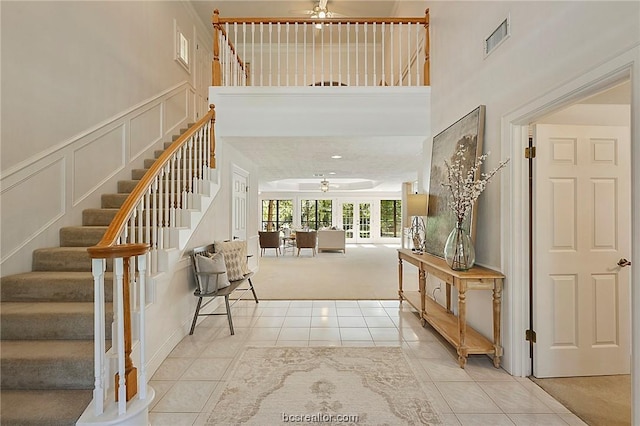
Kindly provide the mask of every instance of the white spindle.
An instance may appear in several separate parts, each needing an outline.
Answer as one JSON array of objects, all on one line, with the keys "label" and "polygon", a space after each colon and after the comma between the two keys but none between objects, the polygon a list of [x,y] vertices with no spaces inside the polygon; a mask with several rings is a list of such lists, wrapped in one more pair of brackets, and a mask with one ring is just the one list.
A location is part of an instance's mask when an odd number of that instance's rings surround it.
[{"label": "white spindle", "polygon": [[390,56],[390,85],[395,86],[394,75],[395,63],[394,58],[394,22],[390,23]]},{"label": "white spindle", "polygon": [[269,33],[269,77],[268,84],[270,88],[273,84],[272,85],[273,66],[273,44],[272,40],[273,26],[271,22],[269,22],[269,27],[268,25]]},{"label": "white spindle", "polygon": [[277,83],[277,87],[281,86],[281,75],[282,71],[281,62],[281,30],[282,26],[279,22],[277,25],[277,56],[278,64]]},{"label": "white spindle", "polygon": [[411,86],[411,47],[410,38],[411,28],[411,24],[407,24],[407,60],[406,58],[407,63],[406,68],[407,66],[407,86]]},{"label": "white spindle", "polygon": [[377,29],[376,24],[374,21],[372,30],[373,34],[373,77],[372,84],[373,86],[377,85],[377,76],[376,71],[377,67],[376,58],[376,35]]},{"label": "white spindle", "polygon": [[366,22],[364,24],[364,60],[364,85],[368,87],[368,43],[367,45],[368,37],[368,26]]},{"label": "white spindle", "polygon": [[308,85],[307,84],[307,73],[308,75],[307,68],[307,22],[303,23],[303,52],[304,58],[303,62],[304,82],[304,86]]},{"label": "white spindle", "polygon": [[329,29],[329,79],[332,83],[334,79],[333,70],[333,36],[332,38],[333,32],[333,26],[330,22],[328,25]]},{"label": "white spindle", "polygon": [[351,56],[350,51],[350,22],[348,22],[347,25],[347,85],[350,86],[351,84],[351,78],[350,59]]},{"label": "white spindle", "polygon": [[146,400],[147,381],[146,360],[146,273],[147,269],[146,264],[146,254],[137,256],[137,261],[139,286],[139,298],[140,302],[139,315],[139,336],[140,365],[139,374],[141,386],[139,393],[140,400]]},{"label": "white spindle", "polygon": [[403,24],[399,22],[398,37],[398,72],[399,86],[403,86],[403,81],[402,74],[403,76],[402,55],[402,38]]},{"label": "white spindle", "polygon": [[324,36],[323,32],[325,27],[325,26],[318,30],[321,41],[321,47],[320,51],[321,57],[321,84],[324,85],[326,80],[325,77],[325,62],[324,58],[325,58]]},{"label": "white spindle", "polygon": [[265,73],[264,61],[263,59],[264,49],[264,45],[263,41],[264,37],[264,27],[263,22],[260,22],[260,62],[261,66],[260,81],[260,86],[263,86],[263,77]]},{"label": "white spindle", "polygon": [[315,51],[316,53],[315,46],[315,37],[313,33],[312,36],[312,47],[311,51],[312,57],[312,85],[316,83],[317,82],[316,77],[316,71],[315,62],[316,64],[315,57]]},{"label": "white spindle", "polygon": [[382,45],[381,64],[381,79],[384,85],[386,81],[385,78],[386,78],[385,73],[385,61],[386,63],[385,54],[386,54],[385,45],[386,33],[385,28],[385,24],[383,21],[381,31],[382,35],[381,40]]},{"label": "white spindle", "polygon": [[288,21],[286,24],[286,86],[289,86],[289,56],[290,46],[289,42],[290,26]]},{"label": "white spindle", "polygon": [[92,273],[94,280],[94,388],[93,392],[94,410],[95,417],[101,415],[104,411],[105,388],[106,384],[105,359],[105,319],[104,272],[106,269],[106,259],[92,259]]},{"label": "white spindle", "polygon": [[113,273],[116,281],[116,309],[118,320],[116,323],[117,341],[117,359],[119,379],[118,384],[118,413],[123,415],[126,411],[126,385],[124,335],[124,307],[123,284],[123,258],[115,258],[113,261]]},{"label": "white spindle", "polygon": [[415,75],[416,77],[415,86],[421,86],[420,79],[420,63],[424,61],[420,61],[420,58],[422,58],[421,52],[424,50],[420,48],[419,38],[420,30],[420,25],[415,24],[415,32],[416,38],[415,42],[416,56],[416,60],[414,61],[415,67]]},{"label": "white spindle", "polygon": [[138,206],[138,241],[142,243],[144,243],[145,242],[144,237],[144,230],[145,224],[144,220],[145,208],[145,199],[143,196]]},{"label": "white spindle", "polygon": [[297,21],[294,25],[294,39],[295,51],[294,60],[295,66],[294,64],[295,70],[294,85],[298,87],[298,64],[299,60],[298,51],[298,40],[299,28],[298,23]]},{"label": "white spindle", "polygon": [[342,77],[341,61],[342,53],[342,49],[341,51],[342,44],[341,33],[342,27],[341,23],[338,23],[338,82],[341,84],[343,80]]},{"label": "white spindle", "polygon": [[360,74],[359,65],[359,56],[358,52],[359,48],[359,26],[356,22],[355,27],[355,46],[356,52],[355,57],[356,65],[355,63],[356,69],[356,75],[355,73],[356,81],[356,86],[359,86],[359,76],[360,78],[359,72]]}]

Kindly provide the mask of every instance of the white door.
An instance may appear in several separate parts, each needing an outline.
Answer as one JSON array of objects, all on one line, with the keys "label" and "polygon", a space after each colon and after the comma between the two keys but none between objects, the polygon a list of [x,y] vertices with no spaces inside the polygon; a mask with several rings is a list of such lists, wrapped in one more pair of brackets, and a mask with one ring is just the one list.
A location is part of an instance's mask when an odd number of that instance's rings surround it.
[{"label": "white door", "polygon": [[345,241],[352,244],[359,243],[370,243],[372,240],[372,201],[355,201],[353,202],[346,202],[342,203],[342,224],[346,237]]},{"label": "white door", "polygon": [[248,187],[247,183],[248,179],[248,175],[240,170],[234,170],[233,175],[232,208],[232,239],[246,240],[247,236],[246,223],[247,225],[247,197]]},{"label": "white door", "polygon": [[618,260],[631,257],[630,228],[630,133],[627,127],[537,125],[535,129],[536,155],[534,162],[534,248],[534,319],[537,341],[534,347],[534,376],[539,377],[557,377],[620,374],[628,374],[630,369],[630,267],[619,267]]},{"label": "white door", "polygon": [[211,68],[211,54],[199,37],[196,46],[196,61],[195,74],[196,82],[195,86],[196,90],[196,116],[198,119],[205,115],[209,109],[208,94],[208,90],[212,81]]}]

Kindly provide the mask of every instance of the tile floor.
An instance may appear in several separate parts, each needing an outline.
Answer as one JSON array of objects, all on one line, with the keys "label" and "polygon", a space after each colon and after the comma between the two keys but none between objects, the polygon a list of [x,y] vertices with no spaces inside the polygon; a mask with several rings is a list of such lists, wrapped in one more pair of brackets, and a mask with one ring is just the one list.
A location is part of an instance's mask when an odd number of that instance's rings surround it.
[{"label": "tile floor", "polygon": [[371,346],[388,345],[401,346],[421,369],[418,374],[425,390],[429,393],[447,425],[586,425],[581,420],[528,379],[512,377],[503,370],[494,368],[490,359],[483,355],[470,356],[465,369],[459,369],[454,349],[428,326],[423,329],[414,311],[405,303],[400,308],[397,300],[384,301],[262,301],[258,304],[252,301],[239,301],[232,309],[236,335],[230,336],[225,316],[206,317],[197,327],[193,336],[186,336],[176,347],[158,369],[150,382],[157,395],[151,407],[150,419],[151,425],[203,425],[211,405],[210,398],[217,386],[222,386],[233,365],[234,358],[246,346]]}]

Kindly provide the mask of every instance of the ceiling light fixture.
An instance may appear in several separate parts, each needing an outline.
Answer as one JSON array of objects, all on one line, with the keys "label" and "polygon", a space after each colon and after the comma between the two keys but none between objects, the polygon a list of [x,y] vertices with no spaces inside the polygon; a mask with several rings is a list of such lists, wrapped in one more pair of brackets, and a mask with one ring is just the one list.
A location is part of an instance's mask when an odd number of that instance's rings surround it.
[{"label": "ceiling light fixture", "polygon": [[[310,17],[313,19],[324,19],[330,17],[328,10],[326,6],[322,6],[319,4],[315,6],[314,5],[313,11]],[[322,23],[318,23],[314,25],[316,29],[322,29],[323,25]]]},{"label": "ceiling light fixture", "polygon": [[320,190],[323,192],[328,192],[329,188],[329,182],[325,179],[323,179],[320,183]]},{"label": "ceiling light fixture", "polygon": [[340,155],[334,155],[330,157],[333,159],[340,159],[343,157]]}]

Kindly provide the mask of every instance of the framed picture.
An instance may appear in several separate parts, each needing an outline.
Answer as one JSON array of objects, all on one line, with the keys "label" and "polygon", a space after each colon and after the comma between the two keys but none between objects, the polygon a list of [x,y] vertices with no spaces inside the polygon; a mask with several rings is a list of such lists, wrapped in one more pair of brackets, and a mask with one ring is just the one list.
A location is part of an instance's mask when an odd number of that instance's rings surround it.
[{"label": "framed picture", "polygon": [[[464,167],[468,170],[473,166],[478,155],[481,155],[484,131],[485,113],[485,106],[481,105],[472,111],[433,138],[432,155],[430,174],[428,213],[425,224],[426,232],[425,250],[429,253],[444,258],[444,247],[448,236],[455,226],[456,218],[452,210],[448,207],[449,195],[449,189],[443,186],[447,179],[447,170],[445,164],[445,159],[450,165],[454,158],[454,154],[459,146],[463,146],[465,152],[464,159],[466,163]],[[472,239],[475,240],[476,206],[473,206],[471,212],[467,217],[464,225]]]}]

